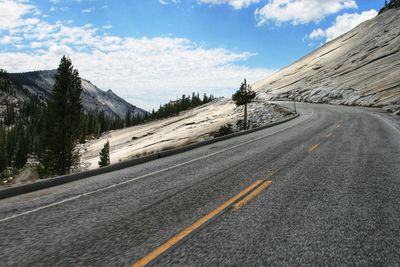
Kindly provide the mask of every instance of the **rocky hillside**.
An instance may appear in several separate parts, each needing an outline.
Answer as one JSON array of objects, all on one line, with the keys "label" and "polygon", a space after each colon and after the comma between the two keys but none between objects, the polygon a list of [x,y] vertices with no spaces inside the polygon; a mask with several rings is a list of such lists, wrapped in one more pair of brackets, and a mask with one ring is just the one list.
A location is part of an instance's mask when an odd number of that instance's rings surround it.
[{"label": "rocky hillside", "polygon": [[[104,111],[107,116],[112,117],[118,117],[123,118],[129,109],[131,115],[145,115],[146,111],[134,106],[115,94],[111,90],[105,91],[98,88],[89,81],[82,79],[82,84],[83,90],[81,96],[83,105],[85,110],[91,112],[97,112]],[[55,82],[55,77],[56,70],[51,70],[47,71],[40,71],[21,73],[13,73],[9,75],[15,82],[31,93],[38,96],[43,99],[50,97],[53,86]]]},{"label": "rocky hillside", "polygon": [[258,97],[268,99],[283,99],[287,98],[310,102],[381,107],[388,111],[400,114],[400,9],[396,7],[400,0],[391,1],[391,6],[382,11],[380,15],[361,24],[357,27],[323,46],[284,69],[265,79],[258,82],[253,85],[254,90],[258,91]]},{"label": "rocky hillside", "polygon": [[[206,140],[213,139],[223,125],[232,124],[232,131],[238,131],[236,122],[243,118],[243,106],[237,108],[232,100],[225,98],[218,98],[207,104],[179,113],[179,115],[119,130],[111,131],[106,133],[99,139],[89,141],[80,147],[82,164],[81,169],[93,169],[98,168],[99,152],[108,140],[111,146],[110,151],[110,155],[111,163],[115,163],[129,159],[191,144]],[[263,102],[254,102],[249,105],[248,110],[249,114],[250,128],[256,127],[285,118],[292,115],[291,111],[283,107],[276,105]]]}]

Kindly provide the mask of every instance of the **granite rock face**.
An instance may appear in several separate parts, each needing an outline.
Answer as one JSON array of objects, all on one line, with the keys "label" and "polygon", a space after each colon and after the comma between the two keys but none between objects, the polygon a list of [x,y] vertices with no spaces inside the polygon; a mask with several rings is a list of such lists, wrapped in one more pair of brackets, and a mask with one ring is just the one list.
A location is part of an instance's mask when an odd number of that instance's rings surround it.
[{"label": "granite rock face", "polygon": [[[118,130],[110,131],[103,134],[99,139],[91,140],[80,146],[81,160],[81,170],[98,168],[99,152],[103,147],[105,142],[109,141],[111,146],[110,151],[110,155],[111,163],[115,163],[132,158],[160,152],[168,149],[180,147],[206,140],[213,139],[215,135],[224,124],[231,124],[234,131],[238,131],[236,122],[243,119],[243,107],[237,107],[232,100],[225,98],[217,98],[211,102],[201,106],[185,111],[179,113],[179,115],[134,126]],[[287,109],[276,105],[263,102],[255,102],[248,105],[249,119],[251,128],[261,126],[291,116]]]},{"label": "granite rock face", "polygon": [[352,30],[328,43],[284,69],[263,80],[259,81],[253,85],[253,89],[258,92],[258,98],[267,100],[290,99],[307,102],[380,107],[390,112],[400,114],[400,9],[393,7],[374,18],[361,24]]}]

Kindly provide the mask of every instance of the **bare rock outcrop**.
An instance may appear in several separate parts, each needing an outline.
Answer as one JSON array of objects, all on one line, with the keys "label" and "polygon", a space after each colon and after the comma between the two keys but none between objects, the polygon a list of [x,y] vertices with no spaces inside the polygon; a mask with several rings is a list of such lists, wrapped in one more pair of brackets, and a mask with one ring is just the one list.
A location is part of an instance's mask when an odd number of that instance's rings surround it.
[{"label": "bare rock outcrop", "polygon": [[[379,107],[391,112],[400,113],[400,9],[393,7],[372,19],[361,24],[352,30],[328,43],[284,69],[265,79],[256,83],[252,86],[258,93],[258,97],[271,100],[282,99],[294,99],[298,101]],[[392,4],[397,5],[400,0],[395,0]]]},{"label": "bare rock outcrop", "polygon": [[388,10],[395,8],[400,8],[400,0],[390,0],[389,2],[386,0],[385,5],[380,11],[379,14],[380,14]]}]

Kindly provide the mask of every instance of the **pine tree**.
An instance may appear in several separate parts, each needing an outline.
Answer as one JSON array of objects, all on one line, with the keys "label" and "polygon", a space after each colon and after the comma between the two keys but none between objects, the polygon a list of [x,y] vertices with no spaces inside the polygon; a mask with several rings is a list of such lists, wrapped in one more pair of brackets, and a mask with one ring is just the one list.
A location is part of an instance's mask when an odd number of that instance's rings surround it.
[{"label": "pine tree", "polygon": [[3,172],[6,168],[8,164],[7,159],[7,151],[5,143],[5,131],[2,130],[4,130],[2,126],[0,130],[1,131],[0,134],[0,173]]},{"label": "pine tree", "polygon": [[81,81],[78,71],[73,68],[71,60],[63,56],[60,62],[55,79],[56,81],[52,91],[52,95],[48,103],[44,128],[44,141],[46,142],[44,156],[42,162],[46,170],[50,174],[62,175],[69,172],[71,168],[77,165],[79,161],[79,154],[76,148],[80,133],[80,124],[82,112],[82,106],[80,96],[82,90]]},{"label": "pine tree", "polygon": [[255,97],[256,93],[252,90],[250,85],[247,85],[247,82],[245,78],[244,81],[241,85],[240,89],[232,96],[232,99],[238,107],[239,106],[244,105],[244,120],[243,127],[245,131],[248,128],[247,123],[247,104],[251,102]]},{"label": "pine tree", "polygon": [[126,113],[125,118],[125,127],[130,127],[132,124],[131,120],[132,120],[131,114],[129,109]]},{"label": "pine tree", "polygon": [[98,138],[101,134],[102,133],[106,131],[107,130],[106,123],[106,117],[104,113],[104,111],[101,111],[98,115],[97,122],[98,126],[98,130],[97,134]]},{"label": "pine tree", "polygon": [[80,143],[83,144],[85,143],[86,139],[87,127],[86,129],[87,123],[87,116],[83,113],[81,117],[80,133],[79,140]]},{"label": "pine tree", "polygon": [[110,165],[110,145],[108,140],[104,145],[103,149],[99,152],[100,160],[98,163],[100,167],[104,167]]},{"label": "pine tree", "polygon": [[16,145],[15,158],[15,167],[19,168],[17,169],[23,168],[27,161],[28,150],[29,152],[28,143],[24,135],[23,127],[24,126],[20,125],[18,127],[18,140]]}]

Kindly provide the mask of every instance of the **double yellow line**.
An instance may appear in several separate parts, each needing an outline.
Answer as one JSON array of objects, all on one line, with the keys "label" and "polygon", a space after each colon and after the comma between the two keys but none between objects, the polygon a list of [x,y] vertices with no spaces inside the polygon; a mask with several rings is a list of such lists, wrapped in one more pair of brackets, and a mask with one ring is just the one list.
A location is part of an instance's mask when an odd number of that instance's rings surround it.
[{"label": "double yellow line", "polygon": [[238,210],[245,205],[260,193],[266,188],[272,184],[272,180],[269,180],[264,182],[253,191],[241,200],[235,204],[234,205],[233,207],[236,212]]},{"label": "double yellow line", "polygon": [[309,154],[310,153],[317,149],[318,147],[319,149],[320,144],[313,144],[315,145],[311,145],[308,150]]},{"label": "double yellow line", "polygon": [[183,230],[163,244],[148,254],[143,258],[132,265],[132,267],[139,267],[147,265],[167,251],[194,232],[214,218],[233,206],[234,210],[238,210],[266,188],[272,183],[272,180],[264,181],[266,180],[257,180],[248,187],[236,195],[231,198],[227,201],[188,227]]}]

